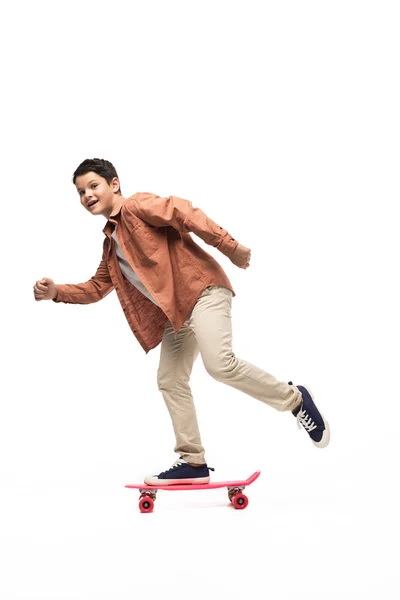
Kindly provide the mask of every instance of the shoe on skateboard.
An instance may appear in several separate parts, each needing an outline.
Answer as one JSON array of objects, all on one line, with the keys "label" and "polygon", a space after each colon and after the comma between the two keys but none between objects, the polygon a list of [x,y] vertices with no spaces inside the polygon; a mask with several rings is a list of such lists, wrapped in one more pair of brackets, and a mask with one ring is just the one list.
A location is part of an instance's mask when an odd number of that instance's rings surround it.
[{"label": "shoe on skateboard", "polygon": [[147,485],[156,485],[160,484],[165,485],[188,484],[206,484],[210,482],[209,470],[215,471],[206,464],[194,467],[190,465],[184,459],[180,458],[168,469],[158,475],[146,476],[143,481]]}]

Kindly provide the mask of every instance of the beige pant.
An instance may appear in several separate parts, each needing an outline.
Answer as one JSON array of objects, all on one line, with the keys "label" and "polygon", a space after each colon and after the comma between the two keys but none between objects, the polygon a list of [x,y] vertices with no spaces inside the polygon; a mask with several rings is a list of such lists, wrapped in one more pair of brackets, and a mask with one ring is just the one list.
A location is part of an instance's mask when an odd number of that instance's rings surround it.
[{"label": "beige pant", "polygon": [[200,352],[206,370],[213,378],[247,394],[263,402],[280,411],[291,411],[301,401],[301,394],[296,387],[279,381],[261,369],[235,356],[232,349],[231,307],[232,293],[229,289],[218,286],[209,286],[200,295],[191,313],[179,331],[175,335],[169,320],[166,324],[160,351],[160,360],[157,376],[158,387],[163,396],[171,417],[176,438],[175,452],[188,462],[198,464],[206,462],[204,449],[201,442],[197,418],[189,381],[194,362]]}]

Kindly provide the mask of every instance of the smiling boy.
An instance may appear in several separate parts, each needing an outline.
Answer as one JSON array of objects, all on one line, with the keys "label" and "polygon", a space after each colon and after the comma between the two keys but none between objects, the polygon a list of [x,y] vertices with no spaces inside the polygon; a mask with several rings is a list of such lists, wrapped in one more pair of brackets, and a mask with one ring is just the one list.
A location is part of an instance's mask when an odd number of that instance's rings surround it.
[{"label": "smiling boy", "polygon": [[99,301],[115,289],[131,330],[146,353],[161,343],[157,382],[171,417],[176,439],[175,451],[180,457],[168,470],[144,478],[147,484],[207,483],[210,478],[201,439],[189,381],[194,362],[200,352],[205,369],[213,378],[261,401],[280,411],[291,411],[317,448],[327,447],[330,438],[329,425],[317,408],[308,388],[279,381],[261,369],[237,357],[232,349],[231,303],[235,293],[227,276],[217,261],[193,241],[192,232],[208,244],[217,248],[237,266],[244,269],[249,267],[251,252],[189,201],[175,196],[163,197],[147,192],[139,192],[127,198],[122,196],[118,175],[110,161],[95,158],[83,161],[74,173],[73,178],[82,206],[93,215],[102,215],[107,221],[103,229],[105,236],[101,261],[94,276],[81,284],[56,284],[49,277],[35,282],[34,299],[77,304],[86,304]]}]

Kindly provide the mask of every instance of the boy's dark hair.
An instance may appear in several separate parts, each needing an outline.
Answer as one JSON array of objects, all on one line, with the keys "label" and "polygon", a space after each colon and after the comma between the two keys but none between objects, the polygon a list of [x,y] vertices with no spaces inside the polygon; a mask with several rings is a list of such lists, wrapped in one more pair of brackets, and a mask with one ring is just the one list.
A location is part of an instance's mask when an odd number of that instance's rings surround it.
[{"label": "boy's dark hair", "polygon": [[[74,185],[77,177],[85,174],[89,172],[95,172],[106,180],[109,185],[114,177],[119,178],[116,170],[112,163],[106,160],[97,158],[91,159],[85,159],[78,167],[74,172],[72,181]],[[120,185],[119,190],[119,194],[122,194]]]}]

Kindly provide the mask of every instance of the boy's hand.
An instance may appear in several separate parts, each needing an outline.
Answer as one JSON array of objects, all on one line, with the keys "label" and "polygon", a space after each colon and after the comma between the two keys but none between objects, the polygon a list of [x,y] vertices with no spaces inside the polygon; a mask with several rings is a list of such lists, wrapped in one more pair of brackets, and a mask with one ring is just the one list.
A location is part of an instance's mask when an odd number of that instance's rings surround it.
[{"label": "boy's hand", "polygon": [[237,266],[241,268],[245,269],[249,266],[251,254],[251,250],[243,245],[239,244],[235,249],[231,257],[230,258],[233,263]]},{"label": "boy's hand", "polygon": [[44,278],[36,282],[33,288],[34,292],[35,300],[39,301],[42,300],[52,300],[56,296],[57,292],[56,287],[52,279],[48,278]]}]

